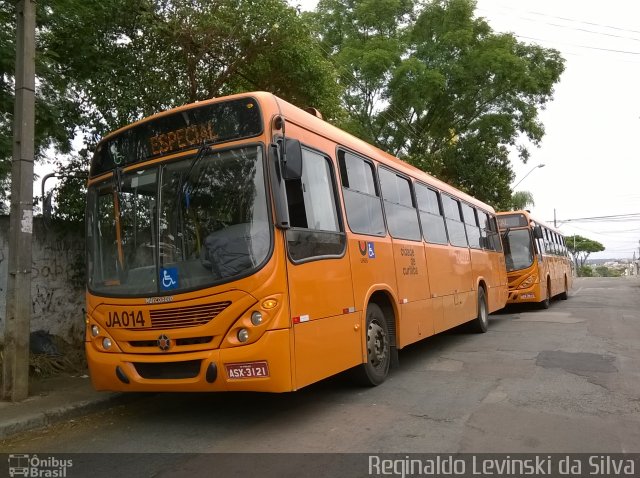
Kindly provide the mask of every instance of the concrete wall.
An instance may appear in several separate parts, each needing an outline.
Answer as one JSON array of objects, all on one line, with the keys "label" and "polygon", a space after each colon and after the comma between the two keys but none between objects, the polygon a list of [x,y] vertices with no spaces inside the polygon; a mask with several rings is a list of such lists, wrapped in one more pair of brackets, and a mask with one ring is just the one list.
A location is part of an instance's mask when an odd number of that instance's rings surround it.
[{"label": "concrete wall", "polygon": [[[34,218],[34,230],[32,250],[32,304],[31,331],[43,330],[63,338],[70,343],[81,339],[84,328],[84,309],[85,305],[84,286],[85,249],[83,236],[54,229],[46,230],[40,218]],[[9,247],[9,216],[0,216],[0,342],[3,341],[6,318],[6,305]]]}]

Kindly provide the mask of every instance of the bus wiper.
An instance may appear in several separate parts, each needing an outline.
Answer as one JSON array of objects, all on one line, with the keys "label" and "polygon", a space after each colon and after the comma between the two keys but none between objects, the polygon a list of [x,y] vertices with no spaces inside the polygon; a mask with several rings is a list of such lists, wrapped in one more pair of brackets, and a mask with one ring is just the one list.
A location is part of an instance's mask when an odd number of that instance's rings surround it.
[{"label": "bus wiper", "polygon": [[[183,251],[186,251],[184,240],[184,219],[182,213],[182,209],[183,199],[186,195],[186,185],[196,164],[208,153],[212,151],[209,146],[203,142],[203,143],[189,165],[185,174],[181,174],[176,192],[178,196],[176,203],[174,215],[175,213],[176,228],[180,228],[179,236],[182,237],[182,246]],[[187,203],[187,209],[189,209],[190,203],[190,199]]]},{"label": "bus wiper", "polygon": [[180,178],[177,189],[178,196],[178,200],[176,206],[176,213],[181,210],[183,197],[185,193],[183,189],[187,183],[190,176],[193,170],[196,165],[207,153],[211,151],[209,145],[203,143],[199,149],[196,155],[192,160],[185,174],[181,175]]},{"label": "bus wiper", "polygon": [[510,232],[510,228],[507,228],[507,229],[503,231],[502,236],[502,240],[506,240],[507,239]]}]

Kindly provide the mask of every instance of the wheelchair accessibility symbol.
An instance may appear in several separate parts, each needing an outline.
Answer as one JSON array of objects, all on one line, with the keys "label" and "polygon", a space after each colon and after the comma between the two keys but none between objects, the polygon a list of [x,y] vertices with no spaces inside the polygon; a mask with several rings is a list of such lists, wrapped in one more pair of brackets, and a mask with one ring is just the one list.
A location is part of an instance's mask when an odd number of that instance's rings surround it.
[{"label": "wheelchair accessibility symbol", "polygon": [[176,289],[178,286],[178,268],[161,268],[160,273],[160,281],[162,290],[167,290]]}]

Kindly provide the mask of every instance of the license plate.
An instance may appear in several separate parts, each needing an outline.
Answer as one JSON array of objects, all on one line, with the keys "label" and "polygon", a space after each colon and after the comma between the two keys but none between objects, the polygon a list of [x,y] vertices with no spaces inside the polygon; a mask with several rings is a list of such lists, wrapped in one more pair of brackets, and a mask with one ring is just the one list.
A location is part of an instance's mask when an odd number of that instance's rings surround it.
[{"label": "license plate", "polygon": [[227,375],[230,379],[239,379],[256,378],[269,377],[269,370],[267,361],[257,361],[255,362],[237,363],[225,364]]}]

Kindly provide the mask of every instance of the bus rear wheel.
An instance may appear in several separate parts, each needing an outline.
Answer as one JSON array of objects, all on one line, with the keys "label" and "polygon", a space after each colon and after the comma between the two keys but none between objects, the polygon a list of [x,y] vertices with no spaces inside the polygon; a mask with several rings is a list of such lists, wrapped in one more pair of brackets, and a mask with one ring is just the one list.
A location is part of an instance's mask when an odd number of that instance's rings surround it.
[{"label": "bus rear wheel", "polygon": [[567,300],[568,298],[568,282],[566,277],[565,275],[564,282],[564,290],[560,295],[559,293],[559,298],[562,300]]},{"label": "bus rear wheel", "polygon": [[478,296],[477,317],[469,323],[469,330],[473,332],[479,333],[483,333],[487,332],[488,328],[488,310],[485,291],[483,287],[479,287],[478,292]]},{"label": "bus rear wheel", "polygon": [[356,370],[356,380],[361,384],[365,386],[376,386],[382,383],[387,377],[391,360],[391,354],[390,341],[386,319],[380,307],[374,303],[370,303],[367,308],[366,317],[366,326],[365,330],[366,334],[367,361],[359,366]]}]

